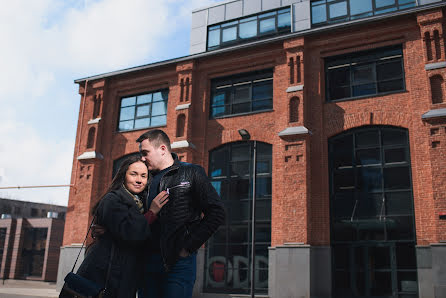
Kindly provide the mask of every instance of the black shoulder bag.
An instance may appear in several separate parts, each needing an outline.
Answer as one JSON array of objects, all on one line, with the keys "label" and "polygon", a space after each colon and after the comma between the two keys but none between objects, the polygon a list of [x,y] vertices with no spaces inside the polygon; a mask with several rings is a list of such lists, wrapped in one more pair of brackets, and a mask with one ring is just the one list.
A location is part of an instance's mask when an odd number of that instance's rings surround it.
[{"label": "black shoulder bag", "polygon": [[103,297],[106,291],[111,269],[112,257],[113,259],[115,244],[112,245],[111,253],[108,267],[106,279],[105,286],[102,286],[79,275],[74,273],[74,269],[78,260],[83,247],[84,247],[87,238],[96,218],[96,214],[92,220],[78,255],[71,271],[65,276],[64,280],[65,282],[61,291],[58,298],[99,298]]}]

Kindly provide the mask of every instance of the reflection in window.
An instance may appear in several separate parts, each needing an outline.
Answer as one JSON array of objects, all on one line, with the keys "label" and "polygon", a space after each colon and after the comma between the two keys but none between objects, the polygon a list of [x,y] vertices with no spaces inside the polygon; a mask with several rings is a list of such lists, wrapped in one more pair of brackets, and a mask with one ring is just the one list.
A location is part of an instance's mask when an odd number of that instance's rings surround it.
[{"label": "reflection in window", "polygon": [[358,52],[334,57],[327,58],[325,62],[326,78],[326,97],[328,101],[372,95],[391,92],[405,91],[402,50],[401,46],[393,46],[369,51]]},{"label": "reflection in window", "polygon": [[[334,278],[333,291],[334,297],[352,297],[395,296],[398,292],[398,297],[403,294],[416,297],[417,290],[415,251],[415,241],[414,216],[408,133],[406,129],[383,126],[370,126],[349,131],[329,139],[331,241],[333,249],[333,273]],[[402,279],[406,282],[404,288],[399,284]],[[367,280],[373,275],[373,282]],[[385,273],[377,277],[377,272]]]},{"label": "reflection in window", "polygon": [[273,35],[277,35],[290,32],[291,30],[291,21],[290,8],[286,8],[270,12],[264,13],[249,17],[244,18],[234,21],[226,22],[221,24],[208,27],[208,43],[207,41],[208,50],[213,50],[218,48],[256,39],[259,39]]},{"label": "reflection in window", "polygon": [[273,74],[271,70],[264,70],[250,73],[215,79],[212,81],[211,108],[210,110],[211,118],[228,115],[267,110],[272,109],[273,83]]},{"label": "reflection in window", "polygon": [[[250,251],[252,243],[250,237],[251,226],[252,182],[253,142],[238,142],[222,146],[210,152],[209,174],[212,184],[220,195],[228,211],[226,221],[212,237],[206,247],[205,272],[205,291],[214,293],[218,292],[248,294],[250,287],[249,279],[250,273]],[[257,142],[256,207],[256,293],[266,293],[268,285],[268,248],[271,244],[271,204],[272,182],[271,178],[272,168],[272,145]]]},{"label": "reflection in window", "polygon": [[168,90],[162,90],[156,92],[128,97],[123,97],[121,100],[119,122],[118,130],[122,131],[166,125],[167,115],[167,110]]},{"label": "reflection in window", "polygon": [[312,25],[323,25],[331,23],[347,21],[371,16],[395,11],[402,10],[416,6],[416,0],[312,0],[311,7]]}]

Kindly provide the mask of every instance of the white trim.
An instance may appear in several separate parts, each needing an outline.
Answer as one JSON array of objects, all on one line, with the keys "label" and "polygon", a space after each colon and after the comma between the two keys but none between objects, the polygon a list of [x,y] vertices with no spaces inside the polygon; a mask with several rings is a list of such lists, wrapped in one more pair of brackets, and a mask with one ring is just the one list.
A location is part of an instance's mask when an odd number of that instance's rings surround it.
[{"label": "white trim", "polygon": [[311,136],[311,133],[306,127],[302,126],[299,126],[295,127],[289,127],[282,131],[277,134],[280,136],[290,136],[295,135],[310,134]]},{"label": "white trim", "polygon": [[99,123],[99,122],[101,119],[99,116],[98,118],[92,119],[88,121],[88,124],[94,124]]},{"label": "white trim", "polygon": [[183,141],[177,141],[172,143],[171,146],[172,149],[189,148],[195,149],[196,147],[195,145],[191,143],[186,140],[181,140]]},{"label": "white trim", "polygon": [[286,91],[288,93],[299,91],[302,91],[304,89],[304,85],[302,84],[303,85],[292,86],[287,88]]},{"label": "white trim", "polygon": [[81,154],[81,155],[76,158],[79,160],[97,159],[103,160],[104,158],[102,154],[94,151],[88,151]]},{"label": "white trim", "polygon": [[175,109],[175,110],[179,110],[188,109],[190,107],[191,103],[187,103],[187,104],[178,105]]}]

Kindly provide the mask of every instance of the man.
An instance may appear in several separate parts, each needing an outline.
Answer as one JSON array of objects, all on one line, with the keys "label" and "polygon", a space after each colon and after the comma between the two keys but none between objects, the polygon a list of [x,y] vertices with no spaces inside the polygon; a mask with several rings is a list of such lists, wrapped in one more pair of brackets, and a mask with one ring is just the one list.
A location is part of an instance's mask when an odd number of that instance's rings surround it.
[{"label": "man", "polygon": [[152,242],[147,257],[146,269],[144,275],[144,286],[138,293],[139,298],[191,298],[195,281],[196,269],[196,252],[210,237],[224,221],[225,213],[223,205],[216,191],[211,184],[203,168],[197,165],[180,162],[175,154],[171,152],[170,141],[166,133],[156,128],[143,134],[137,140],[140,144],[140,153],[150,172],[148,185],[149,193],[146,206],[150,206],[151,201],[162,191],[167,191],[169,195],[169,202],[163,207],[158,215],[158,220],[152,223]]}]

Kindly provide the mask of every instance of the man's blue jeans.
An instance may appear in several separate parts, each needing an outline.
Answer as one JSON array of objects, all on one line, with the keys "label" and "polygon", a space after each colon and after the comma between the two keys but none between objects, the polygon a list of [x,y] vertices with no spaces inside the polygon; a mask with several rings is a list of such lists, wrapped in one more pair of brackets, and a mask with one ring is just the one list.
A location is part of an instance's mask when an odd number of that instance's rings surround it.
[{"label": "man's blue jeans", "polygon": [[138,298],[191,298],[196,276],[196,252],[190,256],[185,258],[180,258],[168,273],[165,272],[161,256],[158,254],[149,255],[145,269],[143,278],[144,282],[141,289],[138,292]]}]

